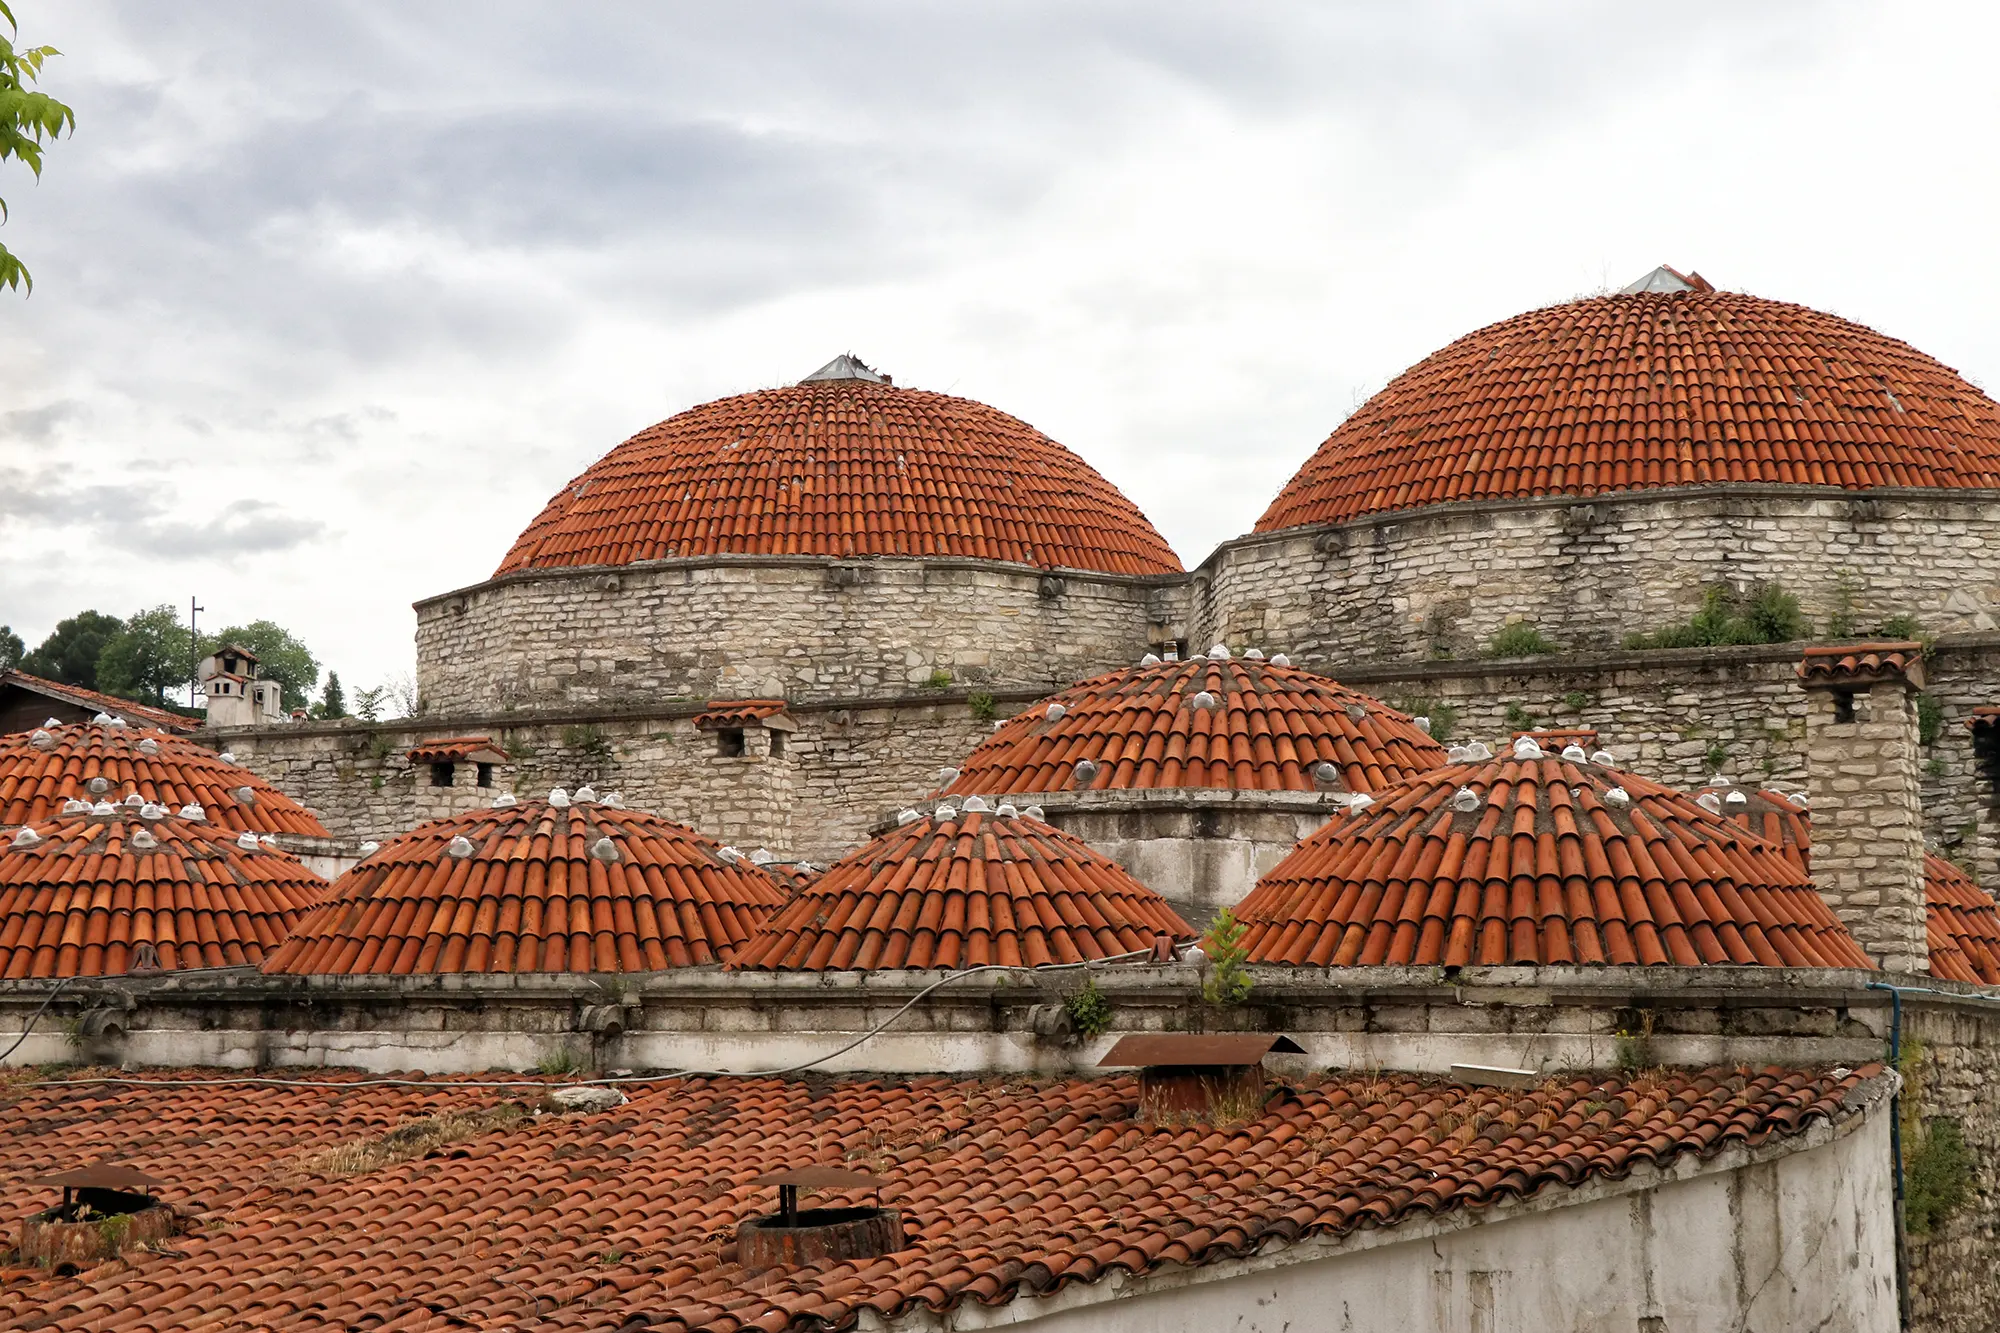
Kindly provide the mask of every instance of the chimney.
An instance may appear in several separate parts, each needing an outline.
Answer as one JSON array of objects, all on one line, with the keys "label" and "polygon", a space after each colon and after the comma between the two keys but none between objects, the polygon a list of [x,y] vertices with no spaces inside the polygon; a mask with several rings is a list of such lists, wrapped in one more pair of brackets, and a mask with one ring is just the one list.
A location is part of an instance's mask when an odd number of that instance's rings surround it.
[{"label": "chimney", "polygon": [[133,1248],[153,1245],[176,1234],[179,1225],[177,1211],[152,1195],[164,1182],[129,1166],[102,1163],[25,1182],[31,1186],[62,1188],[63,1202],[22,1219],[16,1252],[21,1262],[37,1264],[58,1276],[72,1276]]},{"label": "chimney", "polygon": [[[737,1230],[738,1261],[748,1268],[761,1270],[870,1259],[902,1249],[905,1241],[901,1212],[879,1206],[883,1181],[868,1174],[831,1166],[809,1166],[768,1173],[749,1182],[753,1187],[777,1186],[781,1195],[779,1212],[743,1220]],[[876,1206],[799,1209],[799,1190],[876,1191]]]},{"label": "chimney", "polygon": [[1808,698],[1806,734],[1812,837],[1812,877],[1819,891],[1877,965],[1891,972],[1928,973],[1920,791],[1919,733],[1915,697],[1924,684],[1922,647],[1913,641],[1808,648],[1796,671]]},{"label": "chimney", "polygon": [[1974,709],[1966,724],[1972,735],[1975,798],[1977,806],[1977,818],[1972,838],[1973,875],[1977,883],[1989,893],[2000,895],[2000,705],[1983,705]]},{"label": "chimney", "polygon": [[1099,1062],[1099,1067],[1138,1067],[1140,1071],[1139,1119],[1148,1125],[1169,1127],[1194,1124],[1224,1126],[1256,1118],[1263,1113],[1265,1090],[1263,1059],[1269,1053],[1304,1054],[1303,1048],[1287,1036],[1272,1034],[1165,1034],[1133,1034],[1118,1039]]}]

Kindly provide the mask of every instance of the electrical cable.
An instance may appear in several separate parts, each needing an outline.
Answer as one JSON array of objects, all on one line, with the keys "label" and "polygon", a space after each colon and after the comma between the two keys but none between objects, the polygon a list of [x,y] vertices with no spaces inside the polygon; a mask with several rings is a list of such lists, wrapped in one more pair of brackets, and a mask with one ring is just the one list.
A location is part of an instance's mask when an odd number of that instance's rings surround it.
[{"label": "electrical cable", "polygon": [[[148,1086],[201,1087],[248,1086],[345,1089],[367,1087],[446,1088],[536,1088],[638,1085],[692,1078],[747,1078],[776,1077],[812,1069],[852,1050],[888,1030],[922,1000],[946,985],[986,972],[1023,972],[1038,974],[1080,968],[1088,970],[1154,957],[1152,948],[1100,959],[1037,966],[990,964],[955,971],[921,989],[881,1023],[833,1051],[804,1062],[775,1069],[748,1071],[690,1069],[621,1077],[604,1077],[554,1084],[544,1079],[483,1080],[431,1078],[295,1079],[250,1075],[190,1079],[101,1076],[59,1080],[62,1086]],[[41,1008],[46,1009],[56,992],[52,992]]]},{"label": "electrical cable", "polygon": [[65,977],[58,981],[31,1016],[21,1032],[5,1052],[0,1052],[0,1065],[15,1052],[33,1031],[37,1023],[53,1002],[74,978]]}]

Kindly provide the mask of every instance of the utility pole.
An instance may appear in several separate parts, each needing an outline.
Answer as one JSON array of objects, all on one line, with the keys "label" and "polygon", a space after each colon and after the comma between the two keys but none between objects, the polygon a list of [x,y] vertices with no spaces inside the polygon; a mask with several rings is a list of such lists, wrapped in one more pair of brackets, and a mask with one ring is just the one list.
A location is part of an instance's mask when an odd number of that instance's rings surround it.
[{"label": "utility pole", "polygon": [[197,629],[197,615],[206,608],[198,605],[195,598],[190,596],[190,636],[191,649],[189,709],[193,710],[198,690],[198,676],[200,656],[199,639]]}]

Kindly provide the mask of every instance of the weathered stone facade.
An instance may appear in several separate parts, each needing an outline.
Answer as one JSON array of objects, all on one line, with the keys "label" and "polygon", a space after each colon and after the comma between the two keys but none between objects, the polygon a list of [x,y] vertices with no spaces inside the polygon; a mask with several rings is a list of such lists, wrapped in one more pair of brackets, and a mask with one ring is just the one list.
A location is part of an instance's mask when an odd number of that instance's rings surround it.
[{"label": "weathered stone facade", "polygon": [[1932,1333],[1982,1333],[1993,1328],[2000,1308],[2000,1140],[2000,1109],[1993,1092],[2000,1084],[2000,1001],[1963,999],[1945,1001],[1934,995],[1905,995],[1903,1006],[1903,1040],[1898,1062],[1906,1081],[1900,1102],[1906,1182],[1918,1166],[1949,1167],[1937,1157],[1948,1138],[1939,1128],[1946,1121],[1962,1140],[1967,1153],[1960,1169],[1942,1173],[1966,1188],[1957,1208],[1907,1237],[1910,1327]]},{"label": "weathered stone facade", "polygon": [[1150,648],[1173,644],[1183,636],[1185,583],[1181,576],[1125,577],[964,560],[866,559],[744,556],[658,561],[622,567],[522,571],[417,603],[418,686],[426,708],[436,716],[587,707],[655,707],[675,701],[760,696],[797,702],[906,692],[937,679],[984,686],[1055,688],[1136,659]]},{"label": "weathered stone facade", "polygon": [[1848,494],[1807,487],[1761,486],[1654,491],[1443,506],[1241,538],[1219,548],[1193,575],[1192,639],[1256,645],[1307,660],[1415,660],[1475,654],[1508,624],[1527,622],[1568,650],[1615,649],[1632,633],[1651,633],[1689,619],[1713,584],[1741,590],[1774,582],[1797,596],[1818,625],[1846,613],[1863,633],[1888,616],[1913,615],[1928,632],[1990,631],[2000,626],[2000,492],[1887,490]]}]

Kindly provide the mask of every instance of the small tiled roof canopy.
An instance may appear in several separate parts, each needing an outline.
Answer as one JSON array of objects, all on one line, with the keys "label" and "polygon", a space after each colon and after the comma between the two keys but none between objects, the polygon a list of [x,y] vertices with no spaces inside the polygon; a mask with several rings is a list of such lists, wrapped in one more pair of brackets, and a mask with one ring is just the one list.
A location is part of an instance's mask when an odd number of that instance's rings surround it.
[{"label": "small tiled roof canopy", "polygon": [[[1923,858],[1930,975],[1951,980],[1992,985],[2000,984],[2000,905],[1959,867],[1928,851]],[[1733,787],[1708,790],[1720,800],[1724,815],[1765,836],[1809,873],[1811,850],[1809,811],[1795,799],[1774,791]]]},{"label": "small tiled roof canopy", "polygon": [[[202,806],[208,820],[222,829],[324,838],[331,836],[316,817],[250,770],[228,762],[190,739],[151,729],[91,723],[70,723],[0,736],[0,827],[28,823],[55,815],[67,799],[120,800],[131,792],[177,809],[192,802]],[[102,778],[103,791],[91,791],[92,782]]]},{"label": "small tiled roof canopy", "polygon": [[[1333,763],[1339,774],[1332,787],[1367,792],[1442,765],[1447,752],[1405,714],[1312,671],[1239,656],[1223,660],[1205,657],[1126,668],[1090,679],[1043,699],[1010,719],[966,757],[948,793],[1051,793],[1079,790],[1075,766],[1084,759],[1096,764],[1088,789],[1213,788],[1278,791],[1329,790],[1313,773],[1319,763]],[[1214,707],[1196,706],[1203,691],[1214,699]]]},{"label": "small tiled roof canopy", "polygon": [[473,762],[495,764],[508,763],[508,756],[495,744],[489,735],[425,739],[406,753],[410,764],[459,763]]},{"label": "small tiled roof canopy", "polygon": [[[394,1161],[358,1175],[325,1164],[332,1150],[373,1141],[421,1117],[481,1114],[522,1093],[440,1078],[419,1087],[382,1086],[357,1073],[292,1071],[282,1086],[200,1087],[201,1070],[142,1074],[113,1087],[34,1078],[9,1087],[8,1134],[0,1137],[0,1185],[20,1213],[57,1202],[58,1191],[25,1186],[57,1163],[113,1145],[125,1163],[169,1180],[164,1202],[200,1201],[229,1224],[75,1279],[13,1269],[0,1287],[0,1324],[63,1333],[195,1327],[227,1311],[229,1326],[294,1331],[356,1328],[655,1329],[686,1333],[990,1325],[1020,1296],[1116,1297],[1109,1280],[1229,1263],[1303,1242],[1439,1216],[1473,1221],[1517,1199],[1560,1200],[1564,1190],[1655,1168],[1670,1178],[1719,1154],[1785,1144],[1815,1126],[1848,1122],[1887,1095],[1879,1064],[1846,1072],[1711,1069],[1552,1077],[1526,1089],[1475,1087],[1412,1075],[1338,1071],[1305,1087],[1279,1089],[1249,1124],[1161,1133],[1138,1119],[1139,1080],[1129,1075],[1067,1080],[725,1078],[626,1084],[631,1102],[614,1113],[506,1120],[451,1145],[451,1160]],[[910,1230],[906,1249],[883,1258],[825,1261],[777,1273],[749,1269],[718,1238],[771,1207],[771,1191],[751,1184],[777,1169],[824,1163],[866,1168]],[[827,1206],[874,1204],[874,1189],[825,1193]]]},{"label": "small tiled roof canopy", "polygon": [[696,715],[694,722],[696,729],[707,731],[763,725],[784,714],[787,706],[785,700],[745,699],[741,700],[711,700],[702,712]]},{"label": "small tiled roof canopy", "polygon": [[811,970],[959,968],[990,964],[1037,966],[1114,957],[1152,947],[1159,935],[1190,941],[1195,933],[1156,892],[1141,884],[1113,861],[1072,836],[1025,816],[972,812],[948,819],[921,815],[845,856],[797,894],[730,960],[731,969]]},{"label": "small tiled roof canopy", "polygon": [[114,814],[75,814],[39,822],[0,839],[0,978],[122,975],[134,965],[137,946],[151,945],[162,970],[258,964],[328,891],[328,884],[291,855],[268,845],[242,846],[244,835],[175,815],[144,819],[139,809],[119,806]]},{"label": "small tiled roof canopy", "polygon": [[1920,687],[1924,682],[1924,646],[1914,641],[1815,646],[1805,649],[1796,670],[1801,685],[1807,687],[1865,686],[1886,680],[1905,679]]},{"label": "small tiled roof canopy", "polygon": [[1899,487],[2000,488],[2000,407],[1959,374],[1900,341],[1832,315],[1739,293],[1683,290],[1600,296],[1535,310],[1470,333],[1404,372],[1343,422],[1277,496],[1255,526],[1260,533],[1440,504],[1730,483],[1774,483],[1848,488]]},{"label": "small tiled roof canopy", "polygon": [[1868,968],[1871,963],[1792,858],[1687,796],[1627,772],[1556,757],[1518,758],[1511,755],[1446,767],[1389,790],[1361,812],[1336,817],[1265,876],[1237,909],[1252,961],[1314,965],[1635,964],[1748,964]]},{"label": "small tiled roof canopy", "polygon": [[1027,424],[979,402],[844,376],[740,395],[699,405],[634,436],[604,456],[557,493],[517,540],[496,571],[629,563],[663,558],[739,554],[962,557],[1126,575],[1180,573],[1173,551],[1136,506],[1083,460]]},{"label": "small tiled roof canopy", "polygon": [[0,671],[0,688],[12,687],[75,707],[122,717],[127,720],[178,733],[192,733],[202,725],[201,719],[182,715],[91,690],[43,678],[16,670]]},{"label": "small tiled roof canopy", "polygon": [[581,801],[564,807],[540,800],[482,809],[426,823],[383,845],[337,879],[327,900],[264,966],[265,972],[299,974],[393,974],[647,971],[719,962],[787,897],[775,880],[689,828],[648,813]]}]

